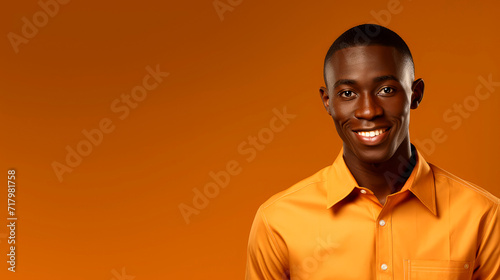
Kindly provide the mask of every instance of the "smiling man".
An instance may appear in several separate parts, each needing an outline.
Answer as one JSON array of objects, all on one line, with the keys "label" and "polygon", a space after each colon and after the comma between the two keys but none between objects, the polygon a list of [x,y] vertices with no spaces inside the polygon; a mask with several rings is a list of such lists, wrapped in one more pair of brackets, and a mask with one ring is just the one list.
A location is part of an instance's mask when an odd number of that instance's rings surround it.
[{"label": "smiling man", "polygon": [[320,88],[320,97],[327,112],[332,118],[343,145],[334,163],[272,197],[260,206],[253,222],[248,245],[246,279],[441,279],[500,279],[500,240],[499,199],[481,188],[427,162],[417,148],[411,144],[409,133],[410,110],[418,108],[423,98],[424,84],[423,79],[415,79],[413,58],[405,42],[394,32],[381,26],[365,24],[349,29],[334,41],[325,58],[324,69],[325,87]]}]

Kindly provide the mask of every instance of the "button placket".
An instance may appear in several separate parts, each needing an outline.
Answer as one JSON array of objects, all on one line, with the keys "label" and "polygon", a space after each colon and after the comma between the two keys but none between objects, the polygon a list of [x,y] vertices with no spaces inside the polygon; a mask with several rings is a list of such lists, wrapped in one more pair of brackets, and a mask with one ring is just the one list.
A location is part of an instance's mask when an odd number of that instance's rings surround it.
[{"label": "button placket", "polygon": [[378,274],[377,279],[393,279],[392,254],[392,229],[390,225],[391,217],[391,204],[389,200],[384,206],[378,217],[376,221],[377,235],[377,254]]}]

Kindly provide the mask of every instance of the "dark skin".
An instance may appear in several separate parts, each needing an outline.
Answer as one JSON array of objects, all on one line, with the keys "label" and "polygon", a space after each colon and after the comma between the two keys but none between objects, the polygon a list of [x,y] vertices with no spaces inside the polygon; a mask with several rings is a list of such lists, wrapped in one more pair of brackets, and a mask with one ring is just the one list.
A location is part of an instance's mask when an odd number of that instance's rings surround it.
[{"label": "dark skin", "polygon": [[[397,51],[394,47],[375,45],[350,47],[340,50],[334,54],[325,67],[326,80],[326,87],[321,87],[319,91],[325,108],[333,119],[338,134],[343,141],[344,152],[343,157],[347,166],[360,187],[370,189],[382,205],[386,203],[387,196],[400,190],[404,185],[414,166],[409,164],[412,154],[410,143],[409,131],[410,109],[416,109],[423,98],[424,84],[422,79],[414,80],[413,68],[409,59]],[[384,132],[381,136],[373,138],[378,140],[369,140],[361,135],[373,131]],[[388,180],[387,174],[392,174],[397,180]]]}]

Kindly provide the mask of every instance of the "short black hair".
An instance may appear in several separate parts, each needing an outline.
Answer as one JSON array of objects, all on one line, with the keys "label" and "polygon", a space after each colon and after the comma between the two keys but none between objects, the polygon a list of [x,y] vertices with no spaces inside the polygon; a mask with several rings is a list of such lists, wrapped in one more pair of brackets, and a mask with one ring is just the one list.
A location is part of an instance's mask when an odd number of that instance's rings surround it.
[{"label": "short black hair", "polygon": [[410,59],[413,71],[414,73],[414,64],[412,55],[405,41],[395,32],[385,27],[374,24],[361,24],[346,31],[336,39],[330,47],[325,57],[324,64],[323,73],[325,84],[327,86],[326,71],[325,71],[327,64],[336,51],[351,47],[357,46],[378,45],[395,47],[394,48],[404,56]]}]

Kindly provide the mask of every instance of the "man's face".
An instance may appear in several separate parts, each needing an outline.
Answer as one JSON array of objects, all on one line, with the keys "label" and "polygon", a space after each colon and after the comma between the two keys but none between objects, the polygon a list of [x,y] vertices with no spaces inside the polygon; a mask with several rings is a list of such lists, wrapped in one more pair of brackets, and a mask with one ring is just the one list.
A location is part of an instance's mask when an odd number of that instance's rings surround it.
[{"label": "man's face", "polygon": [[404,140],[409,141],[409,130],[410,108],[416,108],[423,95],[423,83],[421,79],[413,82],[412,66],[409,59],[400,54],[394,47],[373,45],[350,47],[337,51],[326,66],[327,88],[321,87],[320,92],[326,109],[333,119],[338,133],[344,143],[344,149],[353,154],[363,162],[370,163],[380,163],[389,160],[394,154]]}]

